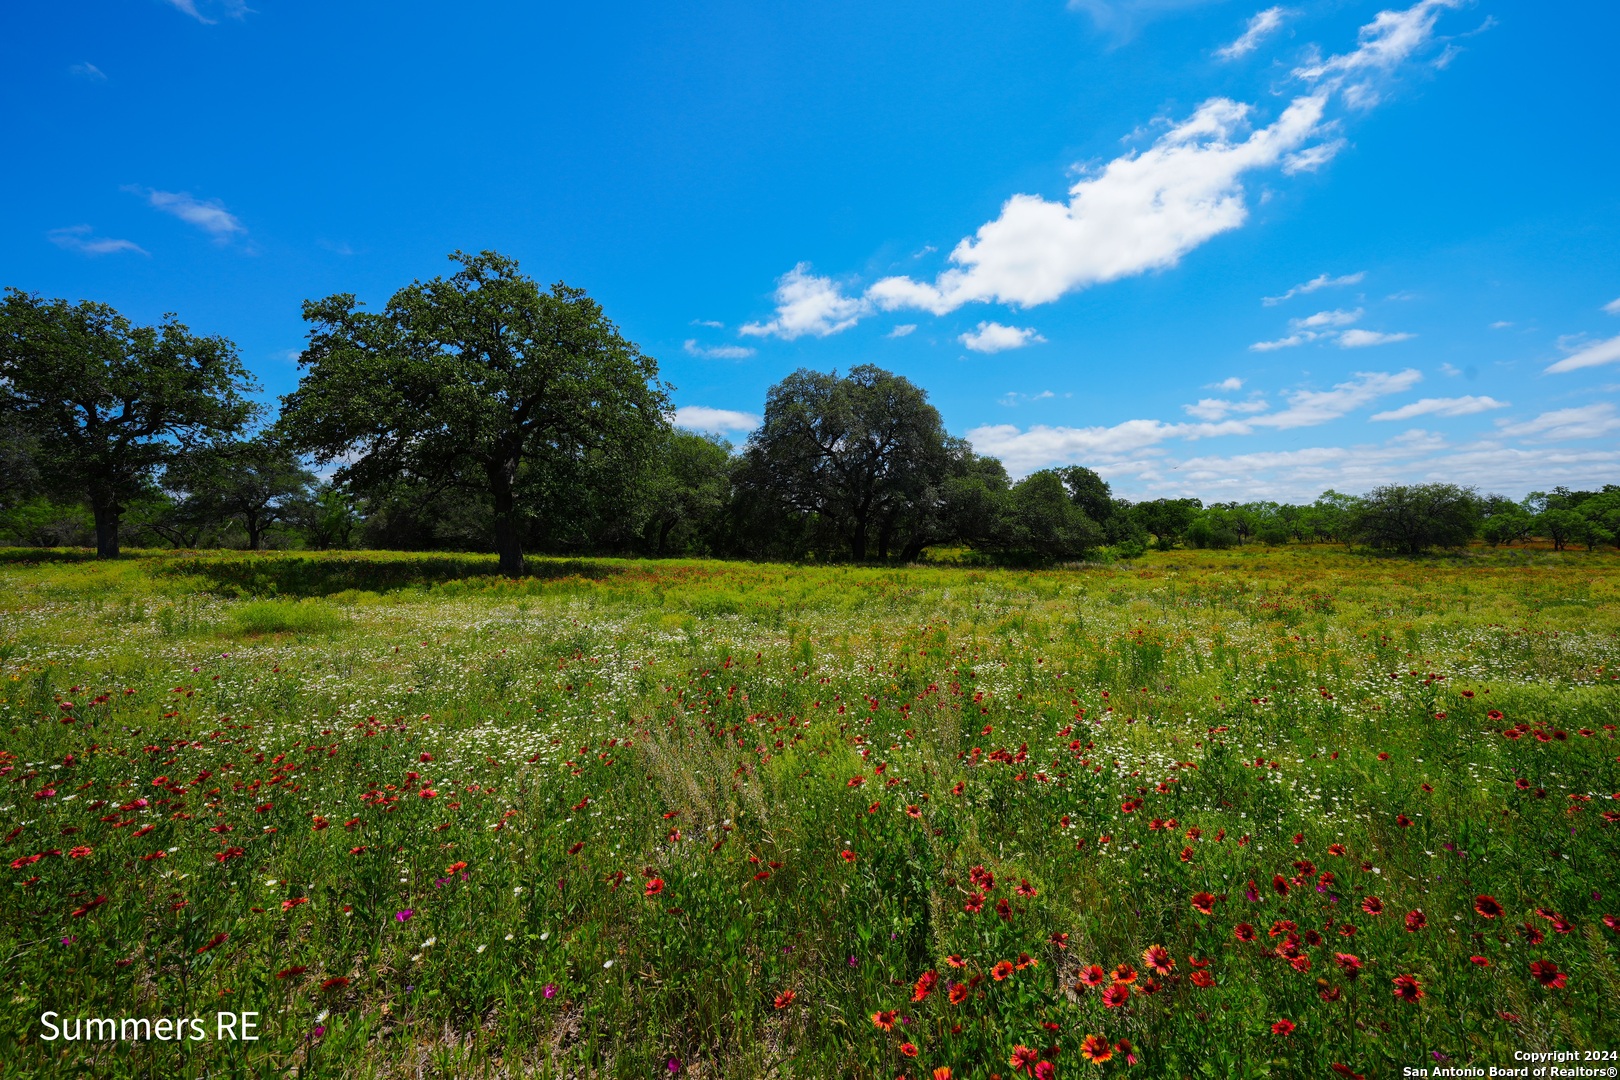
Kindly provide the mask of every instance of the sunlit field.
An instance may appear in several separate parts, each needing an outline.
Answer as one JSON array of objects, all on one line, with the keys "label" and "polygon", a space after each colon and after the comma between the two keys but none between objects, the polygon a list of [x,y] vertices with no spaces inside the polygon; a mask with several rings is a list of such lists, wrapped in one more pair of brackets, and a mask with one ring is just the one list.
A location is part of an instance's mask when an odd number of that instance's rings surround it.
[{"label": "sunlit field", "polygon": [[[1151,554],[1133,563],[1032,572],[536,559],[522,581],[493,577],[493,556],[140,554],[111,564],[14,551],[0,563],[0,817],[8,875],[0,925],[6,959],[0,1071],[7,1076],[952,1077],[1400,1076],[1403,1066],[1515,1066],[1516,1051],[1620,1051],[1620,555],[1510,551],[1412,561],[1301,548]],[[93,1018],[201,1018],[176,1038],[107,1038]],[[257,1012],[254,1042],[219,1034],[219,1013]]]}]

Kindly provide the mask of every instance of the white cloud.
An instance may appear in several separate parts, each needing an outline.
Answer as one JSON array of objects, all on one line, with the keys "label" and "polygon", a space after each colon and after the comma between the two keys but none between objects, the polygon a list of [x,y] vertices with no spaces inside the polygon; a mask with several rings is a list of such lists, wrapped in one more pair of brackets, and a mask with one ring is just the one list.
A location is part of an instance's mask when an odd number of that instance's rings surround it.
[{"label": "white cloud", "polygon": [[1433,415],[1443,417],[1458,417],[1506,407],[1508,403],[1499,401],[1488,396],[1469,396],[1450,398],[1425,398],[1398,408],[1373,414],[1369,419],[1373,421],[1402,421],[1425,415]]},{"label": "white cloud", "polygon": [[808,334],[822,338],[849,329],[871,308],[866,299],[844,295],[839,285],[830,278],[811,274],[809,263],[800,262],[778,280],[775,296],[777,306],[776,317],[764,323],[747,323],[738,331],[745,336],[776,336],[789,341]]},{"label": "white cloud", "polygon": [[690,355],[703,358],[736,360],[745,359],[754,355],[756,350],[750,347],[734,345],[702,346],[694,339],[687,339],[683,345],[684,351]]},{"label": "white cloud", "polygon": [[1603,306],[1602,310],[1606,313],[1613,315],[1620,315],[1620,297]]},{"label": "white cloud", "polygon": [[1328,162],[1349,143],[1342,137],[1308,147],[1288,155],[1283,159],[1282,170],[1286,175],[1294,175],[1304,172],[1313,172]]},{"label": "white cloud", "polygon": [[1249,21],[1245,32],[1237,39],[1230,44],[1217,50],[1216,55],[1224,59],[1238,59],[1254,51],[1263,39],[1273,33],[1282,26],[1286,13],[1282,7],[1275,6],[1256,13]]},{"label": "white cloud", "polygon": [[1204,398],[1194,404],[1182,405],[1183,411],[1197,419],[1210,422],[1221,421],[1231,414],[1249,414],[1263,412],[1270,408],[1269,403],[1262,399],[1257,398],[1246,401],[1234,402],[1226,399]]},{"label": "white cloud", "polygon": [[691,325],[715,329],[725,329],[725,324],[716,320],[711,320],[693,319]]},{"label": "white cloud", "polygon": [[132,187],[124,189],[144,196],[152,207],[176,217],[209,233],[217,242],[224,243],[236,234],[247,232],[246,227],[217,200],[200,200],[185,192],[171,192]]},{"label": "white cloud", "polygon": [[[965,435],[978,453],[998,456],[1014,475],[1051,465],[1095,461],[1117,463],[1130,455],[1157,454],[1160,443],[1176,438],[1192,440],[1228,435],[1249,435],[1261,429],[1289,430],[1331,422],[1384,396],[1406,391],[1422,379],[1421,372],[1409,369],[1397,373],[1362,372],[1326,391],[1299,390],[1286,393],[1287,407],[1281,411],[1228,419],[1215,408],[1204,409],[1199,423],[1168,423],[1159,420],[1137,419],[1106,427],[1033,426],[1025,430],[1009,424],[979,426]],[[1196,416],[1205,402],[1183,407]],[[1244,412],[1253,406],[1244,402]]]},{"label": "white cloud", "polygon": [[1540,441],[1598,438],[1620,430],[1620,419],[1613,404],[1605,402],[1545,412],[1531,420],[1518,423],[1499,421],[1498,431],[1502,435],[1516,438]]},{"label": "white cloud", "polygon": [[1227,392],[1234,392],[1241,389],[1244,384],[1243,379],[1236,377],[1229,377],[1216,383],[1206,385],[1205,388]]},{"label": "white cloud", "polygon": [[1461,370],[1448,362],[1443,362],[1440,366],[1441,373],[1449,377],[1456,377],[1465,373]]},{"label": "white cloud", "polygon": [[1067,204],[1021,193],[1006,201],[999,216],[953,248],[949,261],[956,264],[931,283],[895,276],[875,283],[866,295],[884,309],[917,308],[941,315],[972,301],[996,301],[1026,307],[1044,303],[1092,285],[1175,265],[1182,256],[1218,234],[1240,227],[1247,217],[1242,179],[1248,172],[1278,165],[1285,155],[1299,150],[1318,132],[1327,98],[1321,94],[1295,99],[1272,124],[1240,137],[1248,125],[1250,106],[1223,98],[1211,99],[1157,140],[1147,151],[1123,155],[1072,186]]},{"label": "white cloud", "polygon": [[671,421],[677,426],[693,430],[721,433],[734,432],[750,432],[761,425],[761,417],[751,413],[700,406],[682,406],[675,410]]},{"label": "white cloud", "polygon": [[975,330],[960,335],[958,339],[969,350],[987,354],[1021,348],[1031,344],[1042,343],[1046,340],[1032,328],[1019,328],[992,322],[980,322]]},{"label": "white cloud", "polygon": [[91,225],[78,225],[50,230],[46,235],[51,242],[65,249],[93,256],[128,251],[145,255],[149,254],[132,241],[94,236]]},{"label": "white cloud", "polygon": [[1279,339],[1252,343],[1249,347],[1252,351],[1266,352],[1298,346],[1318,339],[1321,335],[1317,333],[1307,331],[1294,333]]},{"label": "white cloud", "polygon": [[1407,332],[1389,333],[1379,332],[1362,329],[1352,329],[1344,332],[1338,336],[1337,343],[1344,348],[1360,348],[1395,343],[1408,340],[1416,336]]},{"label": "white cloud", "polygon": [[1290,326],[1295,329],[1318,329],[1324,327],[1337,327],[1352,324],[1362,316],[1364,310],[1359,308],[1354,311],[1345,311],[1340,309],[1321,311],[1309,316],[1290,320]]},{"label": "white cloud", "polygon": [[71,65],[68,70],[70,74],[93,81],[106,81],[107,77],[97,66],[88,62]]},{"label": "white cloud", "polygon": [[1034,394],[1024,394],[1014,391],[1008,391],[998,402],[1004,406],[1015,407],[1021,403],[1032,402],[1055,398],[1056,394],[1050,390],[1045,390]]},{"label": "white cloud", "polygon": [[1443,10],[1460,7],[1466,0],[1422,0],[1403,11],[1384,10],[1359,30],[1359,46],[1353,51],[1305,65],[1294,70],[1295,77],[1341,91],[1351,106],[1371,106],[1379,100],[1374,83],[1376,76],[1387,74],[1433,41],[1435,24]]},{"label": "white cloud", "polygon": [[898,324],[886,336],[889,338],[903,338],[913,333],[917,328],[917,324]]},{"label": "white cloud", "polygon": [[1365,271],[1334,277],[1326,273],[1321,274],[1307,282],[1294,286],[1279,296],[1263,298],[1262,303],[1268,306],[1273,306],[1297,296],[1311,293],[1323,288],[1351,286],[1360,283],[1365,277]]},{"label": "white cloud", "polygon": [[1422,380],[1422,374],[1414,369],[1406,369],[1398,373],[1376,372],[1357,372],[1352,379],[1336,384],[1328,391],[1293,391],[1285,394],[1289,407],[1281,412],[1256,416],[1245,422],[1254,426],[1283,430],[1321,424],[1343,416],[1381,397],[1406,391]]},{"label": "white cloud", "polygon": [[1489,323],[1489,328],[1495,330],[1507,329],[1514,325],[1511,321],[1500,320]]}]

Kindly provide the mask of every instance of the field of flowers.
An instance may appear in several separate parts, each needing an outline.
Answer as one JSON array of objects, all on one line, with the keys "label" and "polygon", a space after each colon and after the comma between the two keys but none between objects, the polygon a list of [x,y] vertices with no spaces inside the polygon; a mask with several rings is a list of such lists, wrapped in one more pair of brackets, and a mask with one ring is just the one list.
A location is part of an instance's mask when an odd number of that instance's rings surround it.
[{"label": "field of flowers", "polygon": [[[1396,562],[1325,549],[1154,553],[1134,563],[1043,571],[794,567],[710,562],[537,561],[523,581],[492,577],[493,558],[373,554],[140,556],[105,565],[51,553],[0,553],[0,849],[8,866],[1,916],[0,1076],[121,1076],[980,1077],[1399,1077],[1403,1067],[1516,1066],[1515,1052],[1592,1051],[1612,1070],[1620,1027],[1620,557],[1522,552]],[[219,1013],[255,1013],[255,1041],[219,1036]],[[102,1019],[142,1018],[180,1035],[138,1039]]]}]

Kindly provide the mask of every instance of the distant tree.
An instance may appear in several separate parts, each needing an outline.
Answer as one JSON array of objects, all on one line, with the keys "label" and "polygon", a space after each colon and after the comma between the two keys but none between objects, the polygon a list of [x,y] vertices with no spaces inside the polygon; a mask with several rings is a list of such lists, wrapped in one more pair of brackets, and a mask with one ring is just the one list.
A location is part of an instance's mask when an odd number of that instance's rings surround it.
[{"label": "distant tree", "polygon": [[1349,525],[1350,534],[1370,547],[1416,555],[1434,547],[1461,547],[1477,533],[1481,516],[1479,500],[1472,490],[1452,484],[1432,483],[1420,485],[1388,485],[1374,489],[1361,499]]},{"label": "distant tree", "polygon": [[1070,495],[1059,472],[1052,470],[1041,470],[1027,476],[1012,486],[1008,501],[1008,515],[1011,526],[1006,541],[1010,551],[1048,561],[1080,558],[1102,544],[1104,537],[1102,530]]},{"label": "distant tree", "polygon": [[1361,499],[1329,489],[1320,495],[1310,507],[1307,519],[1314,539],[1344,541],[1350,538],[1352,526],[1361,505]]},{"label": "distant tree", "polygon": [[992,550],[1004,548],[1011,543],[1010,498],[1010,481],[1004,466],[997,458],[969,453],[960,459],[959,467],[947,478],[941,517],[942,531],[946,537],[978,549]]},{"label": "distant tree", "polygon": [[675,553],[692,554],[708,550],[731,494],[732,447],[728,441],[690,431],[672,428],[645,477],[641,493],[644,545],[654,556]]},{"label": "distant tree", "polygon": [[1544,510],[1534,517],[1531,528],[1535,534],[1546,538],[1552,542],[1555,551],[1563,551],[1570,543],[1581,543],[1586,541],[1591,530],[1591,523],[1574,509],[1554,508]]},{"label": "distant tree", "polygon": [[362,522],[347,492],[326,481],[319,481],[291,502],[287,521],[301,533],[306,546],[318,550],[349,548]]},{"label": "distant tree", "polygon": [[1521,541],[1529,537],[1533,524],[1533,518],[1524,506],[1500,495],[1487,495],[1480,500],[1481,521],[1480,536],[1493,546]]},{"label": "distant tree", "polygon": [[247,395],[255,389],[232,344],[224,338],[196,336],[168,315],[159,327],[136,327],[107,305],[86,301],[75,305],[8,289],[0,309],[0,410],[32,439],[34,469],[53,492],[80,492],[89,503],[95,524],[97,555],[106,558],[118,556],[124,504],[148,486],[156,472],[195,445],[235,434],[256,412]]},{"label": "distant tree", "polygon": [[[654,361],[628,340],[583,291],[559,283],[544,291],[509,258],[487,251],[475,256],[457,252],[450,258],[461,267],[452,277],[414,283],[396,292],[381,313],[364,313],[351,293],[305,303],[304,318],[313,326],[301,363],[306,370],[298,389],[285,399],[282,423],[295,443],[324,462],[343,461],[334,478],[368,488],[406,477],[433,491],[454,488],[488,500],[501,574],[522,573],[524,513],[566,518],[586,493],[561,490],[549,479],[580,476],[579,464],[594,454],[617,464],[640,463],[666,427],[667,397]],[[527,484],[532,499],[519,505]]]},{"label": "distant tree", "polygon": [[950,471],[951,449],[940,418],[923,391],[907,380],[871,365],[860,365],[842,378],[801,368],[768,391],[764,422],[747,443],[745,476],[791,512],[813,516],[827,524],[855,560],[866,560],[870,542],[876,538],[882,557],[892,536],[879,527],[918,509],[942,505],[942,487]]},{"label": "distant tree", "polygon": [[1156,546],[1163,550],[1169,550],[1183,540],[1194,519],[1203,508],[1199,499],[1185,498],[1181,499],[1160,499],[1133,504],[1131,514],[1140,527],[1155,538]]},{"label": "distant tree", "polygon": [[267,528],[290,517],[301,499],[306,498],[315,478],[277,429],[270,428],[246,440],[223,442],[201,448],[178,459],[165,476],[164,487],[192,505],[191,515],[216,523],[233,522],[243,529],[249,550],[258,550]]}]

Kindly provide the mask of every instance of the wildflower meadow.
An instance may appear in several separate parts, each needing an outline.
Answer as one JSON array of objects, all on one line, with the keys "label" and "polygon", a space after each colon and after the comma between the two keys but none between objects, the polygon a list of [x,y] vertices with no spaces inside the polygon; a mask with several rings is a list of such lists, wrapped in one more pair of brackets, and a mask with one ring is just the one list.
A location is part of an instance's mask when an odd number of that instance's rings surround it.
[{"label": "wildflower meadow", "polygon": [[862,1077],[919,1080],[1103,1077],[1397,1077],[1407,1067],[1522,1067],[1525,1054],[1572,1052],[1611,1070],[1620,1041],[1620,555],[1518,550],[1397,561],[1326,546],[1150,553],[1135,561],[1039,570],[536,559],[522,579],[496,576],[494,557],[360,553],[147,553],[96,563],[67,552],[12,551],[0,557],[0,825],[5,863],[0,1076]]}]

